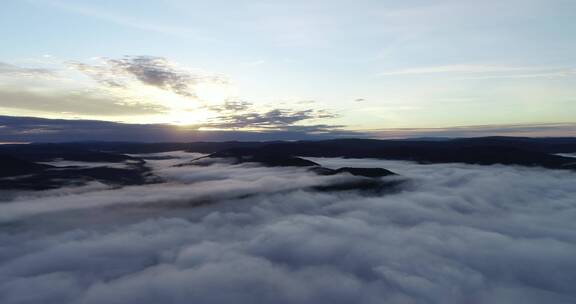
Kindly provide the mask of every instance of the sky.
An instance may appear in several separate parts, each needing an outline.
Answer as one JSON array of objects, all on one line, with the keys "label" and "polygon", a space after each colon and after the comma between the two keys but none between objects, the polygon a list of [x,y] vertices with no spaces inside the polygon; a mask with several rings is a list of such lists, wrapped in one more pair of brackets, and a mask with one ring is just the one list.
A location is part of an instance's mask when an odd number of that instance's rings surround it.
[{"label": "sky", "polygon": [[[335,135],[363,134],[373,137],[408,136],[418,134],[460,135],[462,130],[472,130],[464,135],[521,134],[531,136],[576,136],[576,42],[575,38],[576,2],[569,0],[517,0],[297,1],[187,1],[180,0],[140,1],[2,0],[0,12],[0,116],[99,121],[130,124],[167,124],[175,129],[209,132],[292,132]],[[49,133],[55,130],[35,127],[23,134]],[[0,120],[4,129],[12,127]]]}]

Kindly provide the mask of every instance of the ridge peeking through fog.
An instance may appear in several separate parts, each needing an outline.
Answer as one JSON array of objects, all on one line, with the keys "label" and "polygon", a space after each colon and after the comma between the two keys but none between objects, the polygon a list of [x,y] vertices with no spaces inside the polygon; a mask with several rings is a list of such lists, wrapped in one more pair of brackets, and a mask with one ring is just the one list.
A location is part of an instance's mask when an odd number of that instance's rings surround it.
[{"label": "ridge peeking through fog", "polygon": [[314,192],[307,187],[351,176],[318,176],[303,168],[265,167],[252,163],[237,164],[217,163],[206,166],[173,167],[202,155],[194,153],[168,152],[150,155],[147,164],[166,182],[158,184],[113,188],[98,183],[38,192],[14,192],[5,195],[0,207],[2,231],[0,235],[0,300],[4,303],[156,303],[169,299],[173,303],[382,303],[492,303],[496,301],[531,303],[573,303],[575,298],[576,249],[574,204],[576,176],[570,171],[494,165],[490,166],[451,164],[422,165],[409,162],[366,159],[308,158],[326,167],[383,167],[398,173],[410,181],[400,192],[368,197],[355,192]]}]

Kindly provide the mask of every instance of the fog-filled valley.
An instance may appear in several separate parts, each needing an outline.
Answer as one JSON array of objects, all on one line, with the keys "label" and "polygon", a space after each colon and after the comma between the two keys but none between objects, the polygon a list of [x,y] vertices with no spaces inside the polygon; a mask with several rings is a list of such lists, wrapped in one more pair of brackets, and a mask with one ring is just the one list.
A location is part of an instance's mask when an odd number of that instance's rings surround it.
[{"label": "fog-filled valley", "polygon": [[[576,175],[574,171],[515,166],[454,163],[423,164],[407,161],[372,159],[305,157],[325,168],[385,168],[397,174],[373,178],[392,188],[385,191],[364,191],[351,188],[335,189],[328,186],[346,184],[367,178],[346,173],[320,175],[306,167],[265,166],[254,162],[231,162],[224,159],[201,158],[207,154],[174,151],[129,155],[144,160],[147,172],[156,179],[144,184],[112,185],[93,180],[80,185],[70,185],[41,190],[2,190],[0,194],[0,303],[572,303],[576,302]],[[56,160],[43,163],[53,166],[115,167],[134,166],[134,159],[108,163]]]}]

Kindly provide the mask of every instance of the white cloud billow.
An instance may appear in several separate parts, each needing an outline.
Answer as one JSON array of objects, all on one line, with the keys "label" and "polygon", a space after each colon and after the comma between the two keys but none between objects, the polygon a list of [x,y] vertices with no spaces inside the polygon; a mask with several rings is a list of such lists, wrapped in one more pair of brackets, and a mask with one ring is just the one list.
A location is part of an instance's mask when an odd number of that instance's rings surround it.
[{"label": "white cloud billow", "polygon": [[[151,160],[154,171],[168,180],[165,184],[108,189],[97,186],[75,191],[68,189],[22,194],[1,204],[0,261],[0,302],[5,303],[495,303],[574,303],[576,296],[576,212],[576,176],[572,172],[499,166],[476,166],[456,164],[421,165],[405,162],[344,159],[313,159],[329,167],[354,166],[375,166],[387,168],[409,178],[411,182],[403,192],[378,197],[347,193],[317,193],[303,188],[346,177],[318,177],[297,168],[265,168],[251,165],[192,167],[170,167],[184,159]],[[188,159],[198,156],[182,153],[171,154]]]}]

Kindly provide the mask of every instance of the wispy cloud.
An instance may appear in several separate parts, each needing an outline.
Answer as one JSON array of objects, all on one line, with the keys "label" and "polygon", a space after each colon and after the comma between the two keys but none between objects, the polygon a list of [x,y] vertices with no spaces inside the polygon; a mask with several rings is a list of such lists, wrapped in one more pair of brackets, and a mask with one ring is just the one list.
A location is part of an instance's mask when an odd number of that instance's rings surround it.
[{"label": "wispy cloud", "polygon": [[518,79],[541,78],[550,78],[565,77],[576,76],[576,69],[564,69],[555,71],[539,73],[514,74],[506,75],[490,75],[482,76],[464,77],[459,79],[479,79],[477,80],[486,79]]},{"label": "wispy cloud", "polygon": [[63,10],[81,15],[98,19],[108,22],[127,27],[144,31],[183,38],[194,39],[204,42],[213,42],[217,40],[204,34],[198,28],[174,24],[170,24],[160,23],[156,20],[148,18],[144,19],[128,15],[119,14],[118,12],[104,10],[98,7],[84,4],[80,4],[76,2],[53,0],[43,0],[38,2]]},{"label": "wispy cloud", "polygon": [[[0,62],[0,74],[13,80],[14,84],[10,87],[0,87],[0,96],[6,99],[0,108],[17,115],[29,115],[33,113],[42,117],[53,117],[109,120],[129,122],[166,123],[173,123],[181,125],[193,125],[197,128],[240,129],[258,129],[271,128],[287,130],[297,125],[301,127],[308,123],[327,125],[320,120],[332,119],[336,116],[314,104],[295,102],[288,103],[268,102],[253,103],[232,94],[234,87],[232,81],[225,75],[207,72],[182,66],[164,57],[150,56],[126,56],[118,58],[95,57],[88,61],[77,61],[62,63],[60,68],[70,85],[62,86],[51,80],[41,84],[30,84],[21,82],[23,75],[51,75],[52,69],[26,68]],[[88,80],[80,75],[88,76]]]},{"label": "wispy cloud", "polygon": [[41,92],[24,88],[8,88],[0,86],[0,109],[9,109],[34,111],[43,114],[57,114],[69,116],[106,116],[114,118],[127,115],[136,116],[142,115],[161,114],[165,113],[168,109],[160,105],[139,103],[131,103],[116,96],[93,90],[88,90]]},{"label": "wispy cloud", "polygon": [[548,77],[567,76],[575,74],[574,69],[567,68],[549,67],[511,66],[485,65],[442,65],[436,66],[415,67],[400,69],[385,71],[377,74],[377,76],[409,76],[432,75],[453,75],[472,74],[487,75],[477,77],[496,78],[513,78]]},{"label": "wispy cloud", "polygon": [[147,56],[127,56],[120,59],[102,59],[102,64],[98,65],[91,65],[79,62],[73,62],[69,64],[82,72],[90,76],[102,84],[113,87],[125,87],[130,80],[137,80],[142,84],[157,87],[164,90],[168,90],[185,97],[198,98],[195,89],[198,84],[205,83],[218,83],[225,84],[229,81],[223,76],[190,71],[179,67],[165,58],[161,57]]},{"label": "wispy cloud", "polygon": [[[576,123],[546,123],[466,126],[438,128],[394,128],[359,131],[347,130],[345,126],[320,124],[308,124],[302,125],[294,124],[295,121],[307,120],[314,121],[316,113],[265,113],[253,115],[243,115],[224,121],[209,123],[206,128],[221,128],[217,130],[207,130],[200,126],[181,127],[162,124],[126,124],[103,121],[49,119],[21,117],[0,116],[0,137],[3,141],[24,142],[57,142],[77,140],[140,141],[150,142],[155,141],[193,141],[242,140],[285,140],[324,139],[344,137],[381,138],[445,137],[507,136],[526,136],[549,137],[576,136]],[[250,123],[260,126],[260,130],[233,129],[246,127]],[[288,117],[289,114],[300,115],[295,118]]]},{"label": "wispy cloud", "polygon": [[460,126],[437,128],[394,128],[366,131],[367,133],[379,138],[396,138],[419,137],[466,137],[489,136],[515,136],[538,137],[576,137],[576,123],[570,123],[548,123],[516,124],[485,125],[465,126]]},{"label": "wispy cloud", "polygon": [[[294,125],[295,119],[285,116],[291,113],[275,114],[265,113],[239,117],[235,119],[206,125],[186,126],[177,126],[165,124],[132,124],[109,122],[110,121],[50,119],[27,117],[0,116],[0,137],[2,141],[23,142],[61,142],[81,140],[166,142],[175,142],[238,140],[250,141],[259,140],[298,140],[325,139],[343,137],[366,137],[365,133],[346,130],[341,126],[321,124]],[[247,126],[247,121],[256,121],[261,130],[233,130],[233,128]],[[312,114],[303,113],[296,121],[311,119]],[[222,127],[218,130],[207,130],[203,127],[213,128],[217,126]]]},{"label": "wispy cloud", "polygon": [[272,110],[260,113],[256,112],[246,112],[241,114],[229,113],[218,118],[213,122],[208,122],[204,125],[208,127],[223,128],[227,129],[228,128],[236,129],[241,128],[284,128],[303,121],[334,118],[335,115],[325,111],[308,109],[308,110],[272,109]]},{"label": "wispy cloud", "polygon": [[[318,109],[311,109],[279,108],[273,105],[271,107],[257,106],[250,102],[235,98],[229,98],[215,102],[206,102],[199,97],[198,87],[204,84],[216,84],[224,86],[229,84],[229,79],[222,75],[210,74],[183,68],[163,57],[141,56],[129,56],[119,59],[102,59],[100,65],[91,65],[79,62],[71,63],[73,67],[95,79],[99,83],[107,87],[116,88],[130,88],[135,81],[140,85],[151,86],[166,91],[200,102],[199,107],[203,110],[211,113],[211,118],[194,124],[205,128],[234,129],[248,128],[253,129],[270,128],[283,129],[307,121],[332,118],[336,116],[324,110]],[[184,108],[178,108],[177,111],[188,111]]]},{"label": "wispy cloud", "polygon": [[18,66],[2,62],[0,62],[0,76],[17,77],[21,77],[44,78],[55,78],[56,71],[51,69],[43,68],[30,68]]}]

